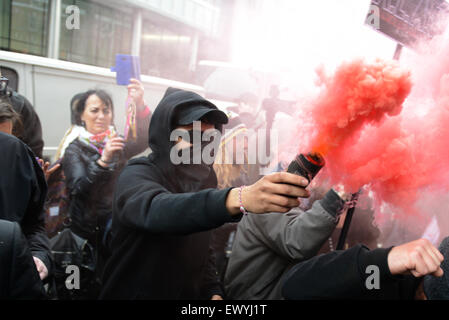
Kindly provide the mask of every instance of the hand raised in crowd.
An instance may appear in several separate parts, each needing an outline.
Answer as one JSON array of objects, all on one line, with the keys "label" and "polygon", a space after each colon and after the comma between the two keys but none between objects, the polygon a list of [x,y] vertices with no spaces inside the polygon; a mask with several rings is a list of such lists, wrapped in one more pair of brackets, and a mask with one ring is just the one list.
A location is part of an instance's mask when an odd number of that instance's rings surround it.
[{"label": "hand raised in crowd", "polygon": [[252,185],[243,188],[240,195],[240,188],[233,188],[228,195],[226,202],[226,206],[231,215],[237,215],[240,211],[240,199],[245,210],[252,213],[261,213],[278,212],[285,213],[300,205],[299,198],[306,198],[311,195],[305,188],[309,184],[308,180],[297,175],[285,172],[280,172],[265,176]]},{"label": "hand raised in crowd", "polygon": [[144,99],[144,87],[140,81],[136,79],[130,79],[131,84],[128,85],[128,95],[131,97],[138,108],[142,108],[145,106]]},{"label": "hand raised in crowd", "polygon": [[104,167],[106,167],[110,164],[114,162],[117,156],[120,156],[120,154],[124,148],[125,147],[125,143],[124,138],[120,137],[117,136],[117,133],[113,134],[106,144],[101,157],[99,160],[99,164]]},{"label": "hand raised in crowd", "polygon": [[48,275],[48,270],[44,263],[43,263],[41,259],[38,258],[33,256],[33,259],[40,277],[41,280],[44,280]]},{"label": "hand raised in crowd", "polygon": [[44,160],[42,159],[38,159],[38,162],[42,169],[44,173],[46,181],[48,181],[48,180],[53,173],[60,167],[60,165],[59,163],[54,166],[50,169],[49,168],[50,166],[50,162],[44,162]]},{"label": "hand raised in crowd", "polygon": [[444,258],[437,248],[435,248],[427,239],[420,239],[393,248],[388,255],[388,264],[390,271],[393,275],[404,274],[411,274],[416,277],[421,277],[425,275],[433,275],[440,278],[443,274],[443,271],[440,266]]}]

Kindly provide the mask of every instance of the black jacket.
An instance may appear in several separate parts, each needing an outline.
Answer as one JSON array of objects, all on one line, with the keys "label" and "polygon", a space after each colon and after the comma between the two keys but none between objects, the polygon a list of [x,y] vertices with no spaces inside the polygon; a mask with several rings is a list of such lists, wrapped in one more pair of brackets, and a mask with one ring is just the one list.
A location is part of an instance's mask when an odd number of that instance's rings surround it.
[{"label": "black jacket", "polygon": [[215,108],[212,104],[196,94],[184,91],[173,91],[169,89],[155,111],[151,121],[149,136],[149,145],[153,152],[149,157],[130,161],[119,178],[114,199],[112,255],[105,269],[102,299],[210,299],[213,294],[222,294],[212,252],[210,248],[211,230],[225,223],[235,221],[226,210],[225,202],[229,190],[216,190],[217,181],[214,171],[201,184],[193,183],[186,173],[170,162],[170,150],[174,145],[169,138],[173,125],[172,121],[177,108],[199,104]]},{"label": "black jacket", "polygon": [[[391,249],[375,249],[371,251],[363,245],[357,245],[347,250],[339,250],[317,256],[298,264],[289,271],[283,279],[282,294],[285,299],[294,300],[329,299],[398,300],[413,300],[417,289],[422,279],[411,276],[393,276],[389,270],[387,257]],[[368,266],[377,266],[379,270],[379,289],[368,289],[365,282],[372,283],[368,278],[374,274],[370,269],[366,270]]]},{"label": "black jacket", "polygon": [[112,216],[112,202],[115,185],[118,176],[128,159],[137,154],[144,151],[147,147],[149,117],[137,118],[137,140],[133,142],[127,142],[120,159],[116,165],[109,168],[103,168],[97,162],[101,155],[93,148],[82,142],[78,139],[74,140],[66,149],[62,162],[62,166],[66,179],[66,184],[70,199],[69,212],[72,220],[71,229],[78,235],[83,238],[88,239],[95,247],[101,241],[107,221]]},{"label": "black jacket", "polygon": [[0,132],[0,149],[2,153],[0,157],[0,219],[12,221],[19,223],[28,241],[32,255],[41,259],[47,267],[50,274],[52,271],[52,258],[49,241],[45,229],[45,215],[43,207],[47,191],[47,187],[44,175],[31,150],[21,141],[13,136]]},{"label": "black jacket", "polygon": [[23,128],[18,134],[19,139],[21,139],[24,143],[28,145],[33,152],[37,157],[42,158],[43,154],[43,150],[44,144],[42,137],[42,129],[40,120],[32,105],[25,97],[21,95],[16,92],[12,92],[12,96],[10,98],[13,108],[21,117]]},{"label": "black jacket", "polygon": [[16,223],[3,220],[0,220],[0,299],[45,299],[46,297],[42,281],[41,281],[26,240],[21,231],[20,226]]}]

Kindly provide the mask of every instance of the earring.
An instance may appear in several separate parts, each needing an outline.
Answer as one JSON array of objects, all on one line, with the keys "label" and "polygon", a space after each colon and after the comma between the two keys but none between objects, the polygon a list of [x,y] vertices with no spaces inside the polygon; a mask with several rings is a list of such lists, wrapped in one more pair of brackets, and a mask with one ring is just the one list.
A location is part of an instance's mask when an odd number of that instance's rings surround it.
[{"label": "earring", "polygon": [[83,121],[82,119],[81,123],[81,127],[82,125],[85,129],[86,125],[85,121]]}]

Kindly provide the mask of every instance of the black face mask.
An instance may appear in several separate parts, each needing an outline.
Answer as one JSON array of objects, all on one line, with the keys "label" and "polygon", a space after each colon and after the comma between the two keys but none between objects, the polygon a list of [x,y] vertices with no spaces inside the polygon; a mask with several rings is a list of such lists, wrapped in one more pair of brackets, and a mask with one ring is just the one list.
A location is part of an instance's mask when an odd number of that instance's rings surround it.
[{"label": "black face mask", "polygon": [[[192,144],[189,151],[190,155],[189,163],[185,164],[180,164],[176,166],[176,171],[179,176],[179,178],[186,182],[184,191],[193,190],[197,190],[204,186],[216,183],[216,177],[213,173],[213,164],[207,164],[203,162],[203,152],[206,146],[210,145],[214,141],[215,137],[211,137],[210,141],[203,141],[203,131],[201,134],[201,147],[200,151],[201,163],[197,165],[194,161],[194,152],[198,152],[197,148],[194,148],[193,142],[194,130],[190,130],[189,132],[190,141]],[[214,147],[211,150],[210,156],[214,158]],[[213,181],[208,181],[212,179]]]},{"label": "black face mask", "polygon": [[192,190],[196,190],[206,182],[208,178],[211,174],[213,170],[212,165],[200,164],[181,164],[177,166],[176,171],[186,178],[186,183],[191,184]]},{"label": "black face mask", "polygon": [[[214,136],[210,136],[208,141],[203,141],[204,132],[201,132],[200,138],[201,146],[201,164],[209,165],[209,166],[213,164],[207,164],[203,162],[203,158],[202,158],[205,148],[210,145],[212,146],[214,144],[215,140],[218,137]],[[194,140],[194,130],[189,130],[188,132],[190,140],[190,143],[192,143],[192,145],[190,148],[190,164],[194,164],[193,160],[194,156],[194,149],[195,149],[193,144]],[[209,148],[211,152],[207,155],[211,157],[211,158],[215,158],[215,148]]]}]

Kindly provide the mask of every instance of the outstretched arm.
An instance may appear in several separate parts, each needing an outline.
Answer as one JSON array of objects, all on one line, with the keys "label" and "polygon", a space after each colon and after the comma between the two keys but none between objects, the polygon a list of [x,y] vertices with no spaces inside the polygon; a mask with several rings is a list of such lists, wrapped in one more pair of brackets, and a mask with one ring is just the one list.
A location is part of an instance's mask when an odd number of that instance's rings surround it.
[{"label": "outstretched arm", "polygon": [[344,251],[340,250],[318,256],[298,264],[289,271],[283,279],[282,294],[286,299],[396,299],[403,297],[413,298],[417,287],[420,281],[419,277],[429,274],[439,276],[443,275],[440,264],[443,259],[442,255],[426,240],[420,239],[394,248],[369,250],[361,244]]},{"label": "outstretched arm", "polygon": [[316,201],[311,209],[305,212],[297,208],[286,214],[277,213],[273,213],[261,215],[255,215],[251,214],[244,217],[241,226],[255,234],[258,239],[269,249],[288,260],[295,261],[308,259],[315,255],[334,230],[337,224],[339,215],[343,207],[344,203],[334,191],[330,190],[322,200]]},{"label": "outstretched arm", "polygon": [[[254,184],[244,189],[244,193],[239,197],[239,189],[227,189],[223,190],[209,189],[203,190],[193,193],[171,193],[155,180],[151,173],[151,168],[144,170],[135,170],[133,166],[129,166],[122,172],[117,185],[114,207],[118,220],[128,227],[142,229],[152,232],[157,233],[186,234],[208,230],[215,228],[227,222],[234,222],[241,217],[239,198],[243,198],[242,201],[248,211],[259,213],[263,213],[275,211],[286,212],[299,205],[298,197],[308,195],[308,191],[298,185],[306,183],[301,178],[295,175],[286,173],[277,173],[263,178]],[[284,183],[291,183],[291,186]]]}]

